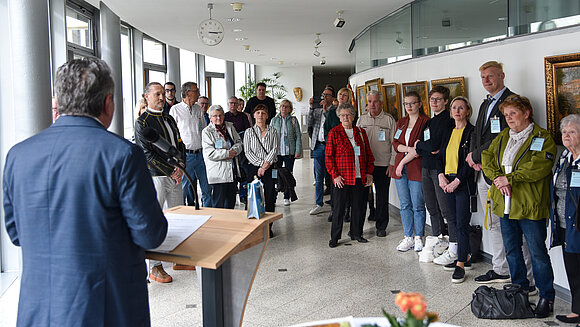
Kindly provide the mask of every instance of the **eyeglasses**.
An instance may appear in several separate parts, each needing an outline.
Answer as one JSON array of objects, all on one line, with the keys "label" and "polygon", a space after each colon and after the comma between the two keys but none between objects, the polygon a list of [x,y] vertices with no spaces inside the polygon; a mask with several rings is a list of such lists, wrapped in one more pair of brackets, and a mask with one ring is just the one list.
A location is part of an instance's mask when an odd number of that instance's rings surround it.
[{"label": "eyeglasses", "polygon": [[209,103],[199,103],[200,106],[205,106],[209,105]]},{"label": "eyeglasses", "polygon": [[172,93],[177,91],[174,89],[165,89],[165,92],[170,93],[171,92]]},{"label": "eyeglasses", "polygon": [[233,105],[237,105],[237,102],[228,102],[228,104]]},{"label": "eyeglasses", "polygon": [[199,93],[199,89],[192,89],[188,91],[191,91],[189,92]]},{"label": "eyeglasses", "polygon": [[413,102],[404,102],[403,105],[406,106],[412,106],[418,103],[420,103],[420,101],[417,101]]},{"label": "eyeglasses", "polygon": [[437,98],[431,97],[430,100],[430,102],[440,102],[444,100],[443,98]]},{"label": "eyeglasses", "polygon": [[330,97],[333,95],[331,94],[327,94],[323,93],[322,96],[325,97]]}]

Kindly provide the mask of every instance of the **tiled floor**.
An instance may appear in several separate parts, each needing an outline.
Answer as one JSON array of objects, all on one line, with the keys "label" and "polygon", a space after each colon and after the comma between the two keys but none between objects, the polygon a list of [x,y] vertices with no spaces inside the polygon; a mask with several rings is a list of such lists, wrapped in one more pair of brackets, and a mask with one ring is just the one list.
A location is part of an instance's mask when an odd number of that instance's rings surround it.
[{"label": "tiled floor", "polygon": [[[330,208],[325,205],[325,211],[317,216],[311,216],[307,213],[312,207],[314,196],[312,161],[308,159],[296,161],[295,172],[299,185],[297,192],[300,199],[289,207],[283,207],[280,196],[276,210],[284,213],[284,218],[274,225],[275,237],[269,243],[254,282],[245,313],[243,326],[254,327],[285,326],[310,321],[351,315],[360,317],[367,316],[381,316],[381,307],[392,313],[399,313],[394,301],[396,291],[416,291],[425,294],[429,311],[437,311],[442,322],[462,326],[573,326],[556,322],[555,318],[508,321],[479,320],[471,313],[469,305],[473,292],[478,286],[472,278],[487,271],[490,266],[485,263],[474,264],[474,269],[467,272],[466,282],[459,284],[451,284],[451,272],[443,271],[442,267],[427,263],[419,263],[417,254],[413,251],[402,253],[394,250],[402,235],[402,229],[398,213],[392,213],[386,238],[374,237],[374,226],[365,223],[365,235],[370,243],[362,244],[348,240],[346,236],[347,226],[343,231],[344,236],[337,248],[328,248],[330,225],[326,220]],[[152,326],[201,326],[201,302],[198,282],[194,271],[173,271],[168,269],[175,282],[168,284],[150,284],[150,300]],[[15,283],[0,299],[0,326],[14,326],[18,283]],[[568,313],[570,304],[556,298],[555,314]]]}]

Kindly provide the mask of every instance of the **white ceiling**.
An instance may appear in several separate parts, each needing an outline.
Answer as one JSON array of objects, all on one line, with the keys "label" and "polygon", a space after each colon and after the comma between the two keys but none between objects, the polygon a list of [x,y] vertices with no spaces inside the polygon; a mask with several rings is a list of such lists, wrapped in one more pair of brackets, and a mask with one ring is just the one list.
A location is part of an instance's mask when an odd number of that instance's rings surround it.
[{"label": "white ceiling", "polygon": [[[211,47],[202,44],[197,36],[197,28],[200,22],[210,17],[206,1],[188,0],[166,0],[162,1],[142,0],[103,0],[103,2],[125,21],[141,31],[170,45],[217,58],[270,66],[276,65],[281,67],[304,66],[318,66],[322,56],[326,57],[326,67],[354,67],[354,53],[349,53],[348,48],[353,38],[367,26],[406,4],[412,0],[240,0],[244,4],[242,12],[234,12],[230,4],[234,1],[210,0],[214,5],[212,12],[212,18],[219,20],[225,28],[225,38],[219,45]],[[321,33],[320,58],[313,56],[315,33]],[[346,22],[343,28],[334,28],[333,23],[338,16],[336,10],[344,10],[342,16]],[[227,18],[241,18],[240,22],[228,22]],[[98,8],[98,0],[87,0]],[[246,37],[246,41],[236,41],[236,37]],[[245,44],[250,45],[250,52],[243,49]],[[242,32],[233,32],[233,29],[242,29]]]}]

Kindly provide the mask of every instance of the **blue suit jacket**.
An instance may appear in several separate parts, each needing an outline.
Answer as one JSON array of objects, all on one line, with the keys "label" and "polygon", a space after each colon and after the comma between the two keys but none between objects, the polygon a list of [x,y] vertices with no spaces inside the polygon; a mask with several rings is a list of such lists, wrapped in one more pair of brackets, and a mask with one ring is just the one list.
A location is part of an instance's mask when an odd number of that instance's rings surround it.
[{"label": "blue suit jacket", "polygon": [[62,116],[53,125],[42,132],[14,146],[7,155],[4,174],[4,204],[6,228],[13,243],[22,247],[23,266],[18,317],[18,326],[150,326],[144,249],[157,247],[164,239],[167,231],[167,222],[157,202],[154,188],[143,151],[135,145],[109,132],[97,121],[89,117]]}]

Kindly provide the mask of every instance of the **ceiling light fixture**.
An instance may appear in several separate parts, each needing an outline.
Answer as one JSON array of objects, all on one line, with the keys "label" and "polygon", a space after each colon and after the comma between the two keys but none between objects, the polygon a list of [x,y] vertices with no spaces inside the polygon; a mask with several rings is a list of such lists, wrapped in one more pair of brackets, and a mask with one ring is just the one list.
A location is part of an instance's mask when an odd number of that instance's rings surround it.
[{"label": "ceiling light fixture", "polygon": [[242,11],[243,3],[235,2],[236,3],[231,3],[232,8],[234,12],[238,12]]},{"label": "ceiling light fixture", "polygon": [[318,51],[318,47],[315,47],[315,49],[313,53],[314,56],[318,57],[320,56],[320,52]]},{"label": "ceiling light fixture", "polygon": [[244,31],[241,29],[237,28],[232,30],[232,31],[236,33]]},{"label": "ceiling light fixture", "polygon": [[321,43],[320,36],[319,38],[320,34],[321,33],[316,33],[316,39],[314,41],[316,47],[320,45]]},{"label": "ceiling light fixture", "polygon": [[334,26],[338,28],[342,28],[344,26],[345,22],[345,21],[341,16],[343,13],[342,9],[335,12],[339,15],[338,16],[334,22]]},{"label": "ceiling light fixture", "polygon": [[244,41],[248,39],[245,37],[238,37],[234,39],[237,41]]},{"label": "ceiling light fixture", "polygon": [[244,45],[242,46],[245,51],[249,51],[250,49],[250,45]]},{"label": "ceiling light fixture", "polygon": [[241,21],[241,18],[236,17],[232,17],[230,18],[226,18],[226,21],[229,22],[237,22]]},{"label": "ceiling light fixture", "polygon": [[397,37],[395,41],[396,43],[400,45],[401,44],[405,41],[404,40],[402,37],[401,39],[400,32],[395,32],[397,33]]}]

